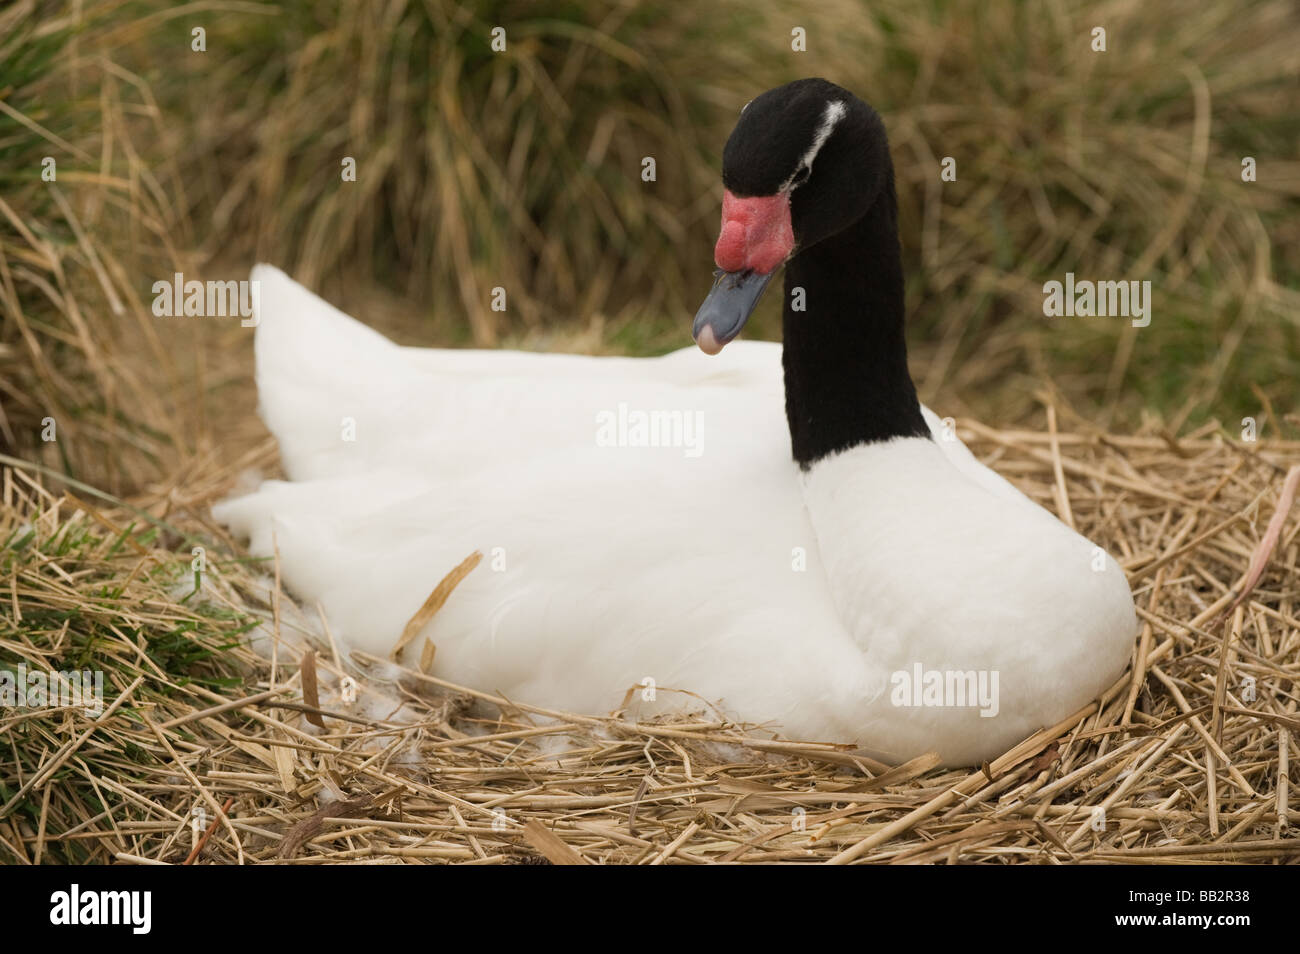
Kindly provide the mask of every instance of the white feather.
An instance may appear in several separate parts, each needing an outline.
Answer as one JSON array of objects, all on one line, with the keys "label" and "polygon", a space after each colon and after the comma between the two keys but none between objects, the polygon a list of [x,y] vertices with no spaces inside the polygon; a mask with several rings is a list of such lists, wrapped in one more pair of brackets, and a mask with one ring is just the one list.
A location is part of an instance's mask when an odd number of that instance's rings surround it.
[{"label": "white feather", "polygon": [[827,103],[812,142],[801,158],[793,173],[780,187],[778,191],[783,192],[789,190],[794,180],[802,170],[806,169],[811,172],[813,162],[841,119],[845,116],[847,111],[843,102],[835,100]]}]

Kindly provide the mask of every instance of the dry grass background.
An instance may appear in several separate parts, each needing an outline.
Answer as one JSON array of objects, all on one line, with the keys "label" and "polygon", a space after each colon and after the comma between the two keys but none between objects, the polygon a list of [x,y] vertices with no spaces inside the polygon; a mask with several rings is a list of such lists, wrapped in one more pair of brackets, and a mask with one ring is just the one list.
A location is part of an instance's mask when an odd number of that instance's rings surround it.
[{"label": "dry grass background", "polygon": [[[1296,459],[1294,396],[1297,373],[1300,18],[1290,3],[980,3],[830,2],[799,9],[726,0],[692,9],[641,2],[343,2],[295,4],[17,1],[0,16],[0,660],[51,669],[104,668],[119,706],[97,723],[72,710],[0,711],[0,854],[7,862],[557,860],[688,863],[709,860],[1294,862],[1300,855],[1286,816],[1297,751],[1297,524],[1285,522],[1267,574],[1227,618]],[[710,724],[634,725],[612,718],[542,713],[339,654],[316,619],[211,523],[207,509],[248,466],[274,471],[275,452],[254,416],[249,333],[232,322],[161,320],[150,314],[151,284],[172,274],[225,278],[266,257],[402,341],[652,353],[688,343],[687,320],[707,279],[718,205],[717,158],[737,110],[756,90],[814,73],[861,92],[886,114],[898,169],[916,377],[928,402],[955,414],[978,456],[1118,556],[1132,579],[1144,626],[1130,673],[1098,704],[975,773],[877,765],[827,743],[775,744],[756,728]],[[1140,335],[1123,322],[1054,324],[1038,317],[1042,282],[1071,269],[1082,277],[1152,279],[1157,312]],[[299,657],[314,645],[325,729],[307,722]],[[487,29],[508,24],[512,55],[487,54]],[[1112,53],[1097,57],[1081,38],[1102,18]],[[507,317],[487,310],[487,289],[502,283],[512,294]],[[342,703],[336,681],[345,672],[361,679],[361,704]],[[249,635],[279,634],[273,661],[249,650]],[[339,155],[358,157],[360,182],[340,188]],[[788,53],[792,21],[809,29],[809,54]],[[959,181],[939,186],[937,159],[957,155]],[[1240,182],[1240,156],[1258,156],[1259,182]],[[208,570],[193,587],[191,547],[204,546]],[[1238,420],[1257,417],[1261,441],[1240,442]],[[658,158],[654,188],[638,179],[642,155]],[[208,53],[189,52],[193,26],[208,29]],[[42,157],[58,160],[58,182],[39,181]],[[43,419],[55,419],[58,441],[39,440]]]}]

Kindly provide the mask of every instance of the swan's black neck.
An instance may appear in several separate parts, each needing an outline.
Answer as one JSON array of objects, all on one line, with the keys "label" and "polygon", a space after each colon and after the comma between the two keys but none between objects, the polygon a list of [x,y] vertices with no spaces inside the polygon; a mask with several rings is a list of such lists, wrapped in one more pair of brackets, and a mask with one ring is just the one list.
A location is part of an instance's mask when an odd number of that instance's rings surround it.
[{"label": "swan's black neck", "polygon": [[[822,457],[861,444],[882,441],[901,436],[930,436],[908,371],[904,330],[904,288],[897,229],[897,206],[891,174],[867,214],[847,229],[796,255],[786,266],[783,357],[787,414],[794,458],[805,470]],[[805,311],[794,311],[799,287],[803,289]]]}]

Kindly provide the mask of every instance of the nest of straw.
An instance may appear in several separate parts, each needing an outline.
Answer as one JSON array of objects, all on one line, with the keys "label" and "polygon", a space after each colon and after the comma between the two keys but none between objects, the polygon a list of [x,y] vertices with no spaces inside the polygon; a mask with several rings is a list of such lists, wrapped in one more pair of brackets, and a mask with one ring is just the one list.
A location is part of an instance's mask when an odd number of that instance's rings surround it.
[{"label": "nest of straw", "polygon": [[[247,863],[567,863],[696,864],[720,862],[1055,863],[1296,862],[1300,845],[1288,818],[1299,731],[1300,623],[1296,582],[1298,522],[1285,519],[1300,471],[1287,471],[1300,442],[1237,442],[1210,425],[1181,439],[1155,432],[1126,437],[1060,429],[1050,408],[1046,432],[1005,431],[962,420],[958,431],[982,459],[1118,557],[1131,579],[1142,627],[1130,669],[1099,699],[978,769],[940,770],[928,756],[895,767],[874,762],[835,742],[781,741],[724,721],[633,723],[620,714],[557,713],[441,681],[436,672],[408,671],[337,646],[311,606],[300,606],[277,584],[275,568],[244,559],[204,514],[232,477],[128,504],[8,460],[0,512],[5,616],[0,655],[46,669],[101,667],[106,673],[104,712],[95,718],[74,707],[0,713],[0,855],[10,862]],[[201,579],[192,574],[194,546],[208,555]],[[274,460],[269,442],[251,459]]]}]

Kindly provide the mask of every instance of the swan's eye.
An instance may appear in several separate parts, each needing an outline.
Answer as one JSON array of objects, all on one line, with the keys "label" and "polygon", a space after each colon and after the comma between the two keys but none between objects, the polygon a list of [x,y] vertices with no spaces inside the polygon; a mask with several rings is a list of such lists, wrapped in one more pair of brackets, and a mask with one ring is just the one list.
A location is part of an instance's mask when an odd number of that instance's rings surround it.
[{"label": "swan's eye", "polygon": [[790,180],[789,188],[793,189],[805,183],[810,176],[811,170],[809,166],[805,165],[800,165]]}]

